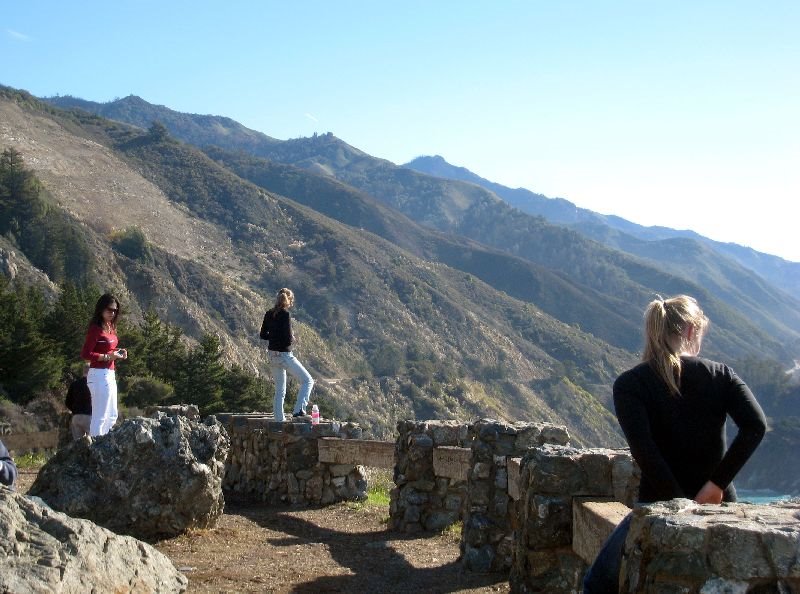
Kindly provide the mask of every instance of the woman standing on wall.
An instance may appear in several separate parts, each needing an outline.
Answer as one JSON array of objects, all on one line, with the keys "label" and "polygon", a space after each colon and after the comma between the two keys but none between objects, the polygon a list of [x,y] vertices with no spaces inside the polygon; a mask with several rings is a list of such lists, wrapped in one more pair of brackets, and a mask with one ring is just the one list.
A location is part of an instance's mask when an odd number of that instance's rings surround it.
[{"label": "woman standing on wall", "polygon": [[[633,455],[641,470],[639,503],[648,503],[686,497],[700,504],[714,504],[737,499],[732,481],[759,444],[766,430],[766,421],[762,410],[746,384],[728,366],[698,356],[708,320],[694,298],[681,295],[665,300],[660,298],[651,302],[645,312],[645,346],[642,363],[622,374],[613,385],[613,397],[617,417]],[[623,548],[631,518],[630,514],[610,536],[584,579],[584,594],[617,592]],[[726,451],[725,423],[729,415],[739,429],[730,447]]]},{"label": "woman standing on wall", "polygon": [[268,341],[268,355],[275,385],[274,406],[274,417],[276,421],[284,421],[284,415],[283,406],[286,393],[287,372],[297,379],[301,384],[298,393],[292,417],[306,416],[305,409],[308,403],[314,383],[313,378],[292,353],[292,345],[294,341],[289,310],[294,304],[294,294],[289,288],[281,288],[277,295],[274,307],[265,313],[260,333],[260,338]]},{"label": "woman standing on wall", "polygon": [[115,361],[127,358],[127,350],[117,348],[116,322],[121,313],[119,302],[113,295],[106,293],[100,297],[96,304],[80,356],[91,364],[86,380],[91,394],[92,408],[90,431],[91,436],[105,435],[113,426],[118,416],[117,401],[117,388],[115,376]]}]

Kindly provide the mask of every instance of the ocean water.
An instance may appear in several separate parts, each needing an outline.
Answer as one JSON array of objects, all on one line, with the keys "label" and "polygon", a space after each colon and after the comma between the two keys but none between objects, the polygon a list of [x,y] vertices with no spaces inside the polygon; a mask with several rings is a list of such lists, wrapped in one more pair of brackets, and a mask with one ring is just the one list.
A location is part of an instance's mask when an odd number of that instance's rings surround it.
[{"label": "ocean water", "polygon": [[737,489],[738,502],[748,502],[756,504],[763,504],[790,499],[794,496],[787,494],[782,494],[767,490],[753,490],[755,491],[741,490]]}]

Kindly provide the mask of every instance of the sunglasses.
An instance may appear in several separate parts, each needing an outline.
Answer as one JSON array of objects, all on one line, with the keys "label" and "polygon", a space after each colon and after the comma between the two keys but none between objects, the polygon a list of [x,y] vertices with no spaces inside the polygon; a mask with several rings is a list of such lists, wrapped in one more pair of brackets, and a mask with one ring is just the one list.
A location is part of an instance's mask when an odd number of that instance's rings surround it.
[{"label": "sunglasses", "polygon": [[113,313],[117,313],[118,309],[117,308],[113,308],[109,307],[105,310]]}]

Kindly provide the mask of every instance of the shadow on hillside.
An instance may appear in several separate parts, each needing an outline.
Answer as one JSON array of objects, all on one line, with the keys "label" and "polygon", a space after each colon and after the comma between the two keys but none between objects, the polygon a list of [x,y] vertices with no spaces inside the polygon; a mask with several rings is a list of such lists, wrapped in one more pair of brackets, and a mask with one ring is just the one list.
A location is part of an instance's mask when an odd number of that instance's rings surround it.
[{"label": "shadow on hillside", "polygon": [[[326,545],[330,555],[339,565],[352,571],[352,575],[323,576],[294,586],[291,591],[299,594],[325,592],[371,592],[394,593],[406,592],[447,593],[499,585],[507,585],[508,576],[504,574],[476,574],[464,571],[459,562],[454,561],[435,567],[418,568],[413,565],[387,541],[418,540],[424,558],[425,539],[431,534],[418,534],[410,535],[392,531],[344,532],[318,526],[313,523],[280,510],[265,515],[263,509],[257,511],[239,507],[236,512],[267,528],[284,531],[289,537],[269,540],[271,544],[281,546],[304,545],[318,543]],[[313,565],[315,559],[309,558],[306,564]]]}]

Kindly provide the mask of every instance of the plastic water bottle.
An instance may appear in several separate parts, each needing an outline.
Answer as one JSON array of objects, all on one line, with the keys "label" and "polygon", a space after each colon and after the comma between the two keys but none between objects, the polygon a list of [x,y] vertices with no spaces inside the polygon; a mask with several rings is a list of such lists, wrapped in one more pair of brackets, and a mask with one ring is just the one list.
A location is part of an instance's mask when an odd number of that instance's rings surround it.
[{"label": "plastic water bottle", "polygon": [[311,415],[312,419],[312,425],[318,425],[320,420],[320,415],[318,406],[315,403],[312,407],[312,411]]}]

